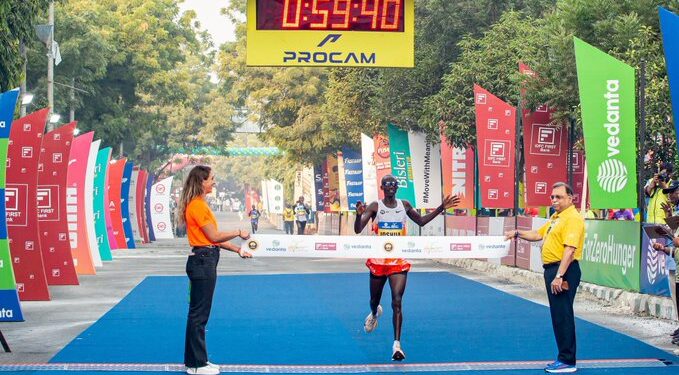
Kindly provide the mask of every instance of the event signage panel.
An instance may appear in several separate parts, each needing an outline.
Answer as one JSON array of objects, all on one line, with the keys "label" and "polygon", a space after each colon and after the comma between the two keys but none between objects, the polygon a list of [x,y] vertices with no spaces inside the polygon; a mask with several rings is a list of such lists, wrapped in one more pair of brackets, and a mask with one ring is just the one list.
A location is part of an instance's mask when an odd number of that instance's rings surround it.
[{"label": "event signage panel", "polygon": [[267,196],[268,202],[269,212],[273,214],[283,214],[284,192],[283,185],[275,180],[271,179],[266,181]]},{"label": "event signage panel", "polygon": [[639,247],[640,231],[640,223],[629,221],[613,221],[585,220],[586,234],[581,264],[583,281],[614,288],[635,291],[640,291],[640,251]]},{"label": "event signage panel", "polygon": [[44,268],[38,224],[37,199],[38,167],[42,141],[49,109],[42,109],[17,120],[13,122],[10,133],[6,164],[7,168],[5,198],[6,213],[11,259],[11,263],[14,268],[19,296],[21,300],[38,300],[43,301],[51,299]]},{"label": "event signage panel", "polygon": [[113,239],[111,243],[112,249],[127,249],[127,244],[123,224],[121,201],[121,192],[124,169],[127,162],[126,157],[118,160],[111,160],[109,164],[108,197],[108,207],[112,231],[108,234],[114,237],[109,236],[110,242],[112,237]]},{"label": "event signage panel", "polygon": [[[525,187],[526,206],[551,206],[550,194],[554,183],[567,181],[568,138],[566,126],[559,126],[552,123],[552,114],[554,110],[545,105],[541,105],[532,112],[522,108],[522,115],[524,131]],[[534,72],[526,65],[519,63],[520,73],[530,76],[535,76]]]},{"label": "event signage panel", "polygon": [[87,162],[87,166],[85,178],[85,187],[84,206],[85,210],[86,226],[88,237],[88,243],[92,260],[95,267],[102,267],[103,265],[98,245],[95,226],[94,207],[94,188],[95,170],[98,152],[101,144],[101,140],[92,141],[89,151],[89,156]]},{"label": "event signage panel", "polygon": [[372,138],[362,133],[361,136],[361,152],[363,176],[364,201],[369,203],[378,200],[378,189],[377,172],[375,162],[375,146]]},{"label": "event signage panel", "polygon": [[411,153],[408,134],[409,133],[398,128],[392,124],[388,124],[389,145],[390,151],[392,174],[398,182],[399,187],[395,198],[409,201],[413,205],[415,201],[415,190],[414,186]]},{"label": "event signage panel", "polygon": [[[673,120],[675,128],[675,134],[679,134],[679,42],[679,16],[662,7],[659,7],[660,24],[663,40],[663,46],[665,54],[665,60],[669,82],[673,116]],[[679,149],[679,144],[676,145]]]},{"label": "event signage panel", "polygon": [[145,201],[146,181],[148,177],[148,173],[144,169],[140,170],[136,186],[136,200],[135,198],[137,223],[136,224],[139,232],[141,236],[140,239],[143,243],[149,243],[148,232],[146,229],[145,220],[145,209],[144,211]]},{"label": "event signage panel", "polygon": [[434,143],[422,133],[409,132],[408,136],[411,152],[415,198],[414,205],[416,208],[429,209],[437,208],[442,202],[441,179],[441,159],[440,144]]},{"label": "event signage panel", "polygon": [[343,159],[345,180],[347,195],[348,210],[355,211],[357,201],[365,202],[363,186],[363,163],[361,155],[361,152],[350,148],[344,147],[342,153]]},{"label": "event signage panel", "polygon": [[[5,211],[5,205],[0,204],[0,309],[4,312],[0,317],[0,322],[23,321],[23,316],[18,296],[16,282],[9,249],[9,244],[7,238],[7,231]],[[14,89],[0,94],[0,165],[6,165],[8,141],[13,118],[19,93],[19,89]],[[5,188],[6,172],[5,168],[0,168],[0,199],[5,200]]]},{"label": "event signage panel", "polygon": [[516,146],[515,142],[516,122],[515,108],[506,103],[479,86],[474,84],[477,138],[479,154],[479,178],[481,193],[481,205],[485,208],[514,208],[515,190],[515,158]]},{"label": "event signage panel", "polygon": [[135,190],[131,188],[132,182],[133,162],[127,161],[124,167],[121,190],[121,213],[125,240],[127,244],[127,248],[132,249],[136,248],[135,243],[135,237],[132,230],[132,220],[130,216],[130,206],[134,207],[134,205],[130,203],[130,194]]},{"label": "event signage panel", "polygon": [[381,181],[384,176],[391,174],[392,169],[391,162],[391,153],[389,139],[387,135],[377,134],[373,137],[374,145],[374,157],[375,163],[378,195],[378,199],[384,199],[384,192],[380,187]]},{"label": "event signage panel", "polygon": [[141,232],[139,231],[137,211],[138,206],[137,199],[137,185],[139,181],[139,168],[134,166],[130,179],[130,185],[128,207],[128,215],[130,219],[130,224],[133,236],[136,241],[142,241]]},{"label": "event signage panel", "polygon": [[585,150],[587,156],[588,188],[592,208],[625,208],[637,206],[636,137],[636,108],[635,69],[579,39],[574,38],[580,100],[581,104]]},{"label": "event signage panel", "polygon": [[464,148],[451,146],[447,138],[442,133],[441,138],[442,142],[441,147],[443,190],[443,195],[457,195],[460,199],[460,204],[455,208],[464,209],[474,209],[475,169],[475,160],[474,149],[471,147]]},{"label": "event signage panel", "polygon": [[108,239],[107,224],[106,225],[107,184],[108,166],[112,149],[108,147],[98,151],[94,173],[94,187],[93,196],[94,210],[95,228],[97,244],[102,261],[112,261],[111,247]]},{"label": "event signage panel", "polygon": [[377,67],[414,67],[414,0],[248,0],[247,9],[247,66],[312,66]]},{"label": "event signage panel", "polygon": [[71,122],[47,133],[43,138],[38,175],[37,199],[38,221],[42,251],[48,285],[78,285],[79,283],[70,246],[68,230],[66,206],[67,165],[77,123]]},{"label": "event signage panel", "polygon": [[642,225],[641,259],[640,266],[641,273],[640,278],[640,292],[644,294],[660,295],[671,298],[669,278],[669,271],[667,262],[668,258],[664,252],[653,249],[652,245],[657,242],[666,246],[672,244],[672,237],[667,235],[659,234],[665,231],[657,225]]},{"label": "event signage panel", "polygon": [[326,200],[324,192],[324,177],[325,169],[323,163],[313,166],[314,176],[314,188],[315,202],[316,204],[313,210],[319,212],[323,212],[325,208],[325,202]]},{"label": "event signage panel", "polygon": [[94,275],[96,272],[91,252],[86,222],[87,218],[85,211],[85,201],[87,198],[86,186],[87,168],[94,132],[88,132],[77,137],[73,140],[68,163],[68,172],[66,190],[66,209],[67,213],[66,220],[68,224],[69,236],[71,249],[76,272],[80,275]]},{"label": "event signage panel", "polygon": [[145,191],[145,211],[146,213],[145,218],[145,222],[148,229],[149,239],[151,242],[156,240],[151,219],[151,205],[150,201],[151,197],[151,193],[155,179],[155,175],[150,173],[147,180]]},{"label": "event signage panel", "polygon": [[170,213],[170,194],[173,178],[172,176],[160,181],[153,185],[151,191],[150,199],[152,228],[156,239],[170,239],[174,238]]},{"label": "event signage panel", "polygon": [[328,201],[329,205],[326,208],[326,212],[340,212],[340,195],[339,193],[340,183],[338,160],[336,156],[332,155],[328,155],[326,159],[327,163],[328,181]]},{"label": "event signage panel", "polygon": [[429,236],[423,237],[399,236],[299,236],[261,235],[257,234],[248,240],[242,242],[241,249],[251,252],[254,257],[289,257],[350,258],[354,259],[375,258],[408,258],[412,259],[473,258],[500,258],[508,254],[510,242],[505,240],[503,236]]}]

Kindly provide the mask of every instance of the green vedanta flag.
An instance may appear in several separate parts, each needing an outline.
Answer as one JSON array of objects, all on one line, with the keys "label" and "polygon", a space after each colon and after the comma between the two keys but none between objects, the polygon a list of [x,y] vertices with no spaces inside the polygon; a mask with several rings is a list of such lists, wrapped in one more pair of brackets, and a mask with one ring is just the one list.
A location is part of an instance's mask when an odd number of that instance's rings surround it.
[{"label": "green vedanta flag", "polygon": [[392,174],[397,180],[399,184],[396,198],[401,199],[408,200],[411,204],[415,205],[415,191],[414,186],[409,143],[408,138],[408,133],[398,128],[392,124],[388,124],[388,133],[390,145],[391,164],[392,168]]},{"label": "green vedanta flag", "polygon": [[574,38],[577,70],[582,116],[591,206],[593,208],[622,208],[637,207],[636,160],[636,128],[635,73],[633,68],[579,39]]}]

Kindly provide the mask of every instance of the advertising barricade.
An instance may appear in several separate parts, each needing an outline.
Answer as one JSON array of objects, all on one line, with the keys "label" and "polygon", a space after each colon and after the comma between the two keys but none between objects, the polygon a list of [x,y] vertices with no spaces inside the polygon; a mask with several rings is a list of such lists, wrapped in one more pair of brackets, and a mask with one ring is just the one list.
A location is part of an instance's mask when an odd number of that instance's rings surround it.
[{"label": "advertising barricade", "polygon": [[604,286],[638,292],[640,288],[640,223],[631,221],[614,221],[586,220],[586,235],[581,263],[582,275],[582,281]]},{"label": "advertising barricade", "polygon": [[[7,236],[7,231],[5,211],[5,205],[0,204],[0,309],[4,312],[0,316],[0,322],[23,321],[23,316],[20,304],[11,258]],[[6,165],[8,140],[19,91],[15,89],[0,94],[0,165]],[[5,200],[5,195],[6,172],[5,168],[0,168],[0,199]]]},{"label": "advertising barricade", "polygon": [[[537,241],[535,242],[530,242],[530,270],[542,274],[544,271],[543,267],[542,254],[542,247],[543,241]],[[532,218],[532,230],[536,231],[546,224],[548,223],[549,219],[535,217],[537,218]]]},{"label": "advertising barricade", "polygon": [[642,230],[640,277],[640,293],[671,297],[669,286],[669,272],[666,261],[667,256],[664,252],[653,249],[652,244],[658,242],[664,245],[672,244],[672,237],[665,228],[657,225],[643,225]]},{"label": "advertising barricade", "polygon": [[94,173],[94,181],[93,202],[95,225],[95,229],[97,244],[102,261],[112,261],[111,249],[108,237],[106,218],[107,196],[107,184],[108,166],[112,149],[108,147],[98,151]]},{"label": "advertising barricade", "polygon": [[67,215],[66,204],[66,192],[69,155],[77,123],[73,122],[48,132],[43,138],[38,173],[37,201],[38,221],[46,277],[49,285],[78,285],[79,283],[70,246],[68,225],[66,219]]},{"label": "advertising barricade", "polygon": [[135,238],[132,229],[132,221],[130,217],[130,198],[132,174],[134,166],[131,161],[127,161],[124,168],[121,189],[121,213],[125,239],[128,249],[132,249],[136,248],[135,243]]},{"label": "advertising barricade", "polygon": [[72,144],[68,165],[68,171],[66,191],[66,205],[67,215],[66,220],[68,224],[70,244],[75,267],[77,274],[92,275],[96,274],[89,243],[85,210],[85,202],[87,195],[85,190],[87,169],[90,148],[93,140],[94,132],[88,132],[75,138]]},{"label": "advertising barricade", "polygon": [[94,207],[94,184],[96,161],[101,142],[101,140],[92,141],[89,152],[89,157],[87,163],[87,169],[85,179],[85,189],[84,202],[89,247],[94,266],[97,267],[102,267],[103,265],[98,245],[95,226]]},{"label": "advertising barricade", "polygon": [[151,220],[155,238],[158,239],[170,239],[174,238],[171,219],[170,204],[170,194],[173,178],[172,176],[158,182],[152,186],[150,198],[151,212]]},{"label": "advertising barricade", "polygon": [[48,109],[43,109],[16,120],[12,124],[10,132],[6,164],[6,179],[5,200],[6,216],[11,259],[17,283],[17,290],[21,300],[32,300],[45,301],[51,299],[45,273],[38,226],[37,201],[38,165],[43,135],[47,119]]},{"label": "advertising barricade", "polygon": [[472,236],[476,235],[476,230],[477,218],[472,216],[445,216],[446,235],[453,236]]},{"label": "advertising barricade", "polygon": [[474,84],[476,117],[477,147],[479,160],[478,167],[481,201],[481,206],[485,208],[514,208],[515,183],[516,123],[515,108],[506,103],[479,86]]},{"label": "advertising barricade", "polygon": [[[509,253],[506,257],[501,258],[501,264],[511,266],[516,266],[516,241],[511,241]],[[505,232],[515,230],[516,228],[516,217],[499,217],[502,221],[502,232],[494,235],[504,235]]]},{"label": "advertising barricade", "polygon": [[123,226],[122,217],[121,196],[122,182],[124,169],[127,162],[126,158],[115,160],[111,160],[109,164],[108,185],[108,201],[107,205],[110,217],[111,225],[111,230],[108,234],[112,249],[127,249],[127,243]]}]

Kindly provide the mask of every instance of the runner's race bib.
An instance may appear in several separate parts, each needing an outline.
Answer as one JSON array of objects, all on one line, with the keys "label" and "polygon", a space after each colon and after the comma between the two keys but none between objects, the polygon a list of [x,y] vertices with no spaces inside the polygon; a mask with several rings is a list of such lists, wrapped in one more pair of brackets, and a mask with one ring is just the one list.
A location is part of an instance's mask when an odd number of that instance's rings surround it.
[{"label": "runner's race bib", "polygon": [[401,222],[378,222],[378,236],[405,236],[405,231],[404,224]]}]

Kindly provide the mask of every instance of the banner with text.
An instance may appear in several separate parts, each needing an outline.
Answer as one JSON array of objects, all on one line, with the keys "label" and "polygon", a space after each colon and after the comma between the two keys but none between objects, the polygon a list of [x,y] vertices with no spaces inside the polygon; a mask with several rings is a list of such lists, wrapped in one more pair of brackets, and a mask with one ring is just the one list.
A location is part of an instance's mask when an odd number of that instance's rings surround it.
[{"label": "banner with text", "polygon": [[474,149],[471,147],[463,148],[450,146],[445,136],[442,136],[441,153],[442,162],[443,190],[443,195],[457,195],[460,199],[460,204],[455,208],[464,209],[474,209],[475,169],[475,160]]},{"label": "banner with text", "polygon": [[142,240],[141,233],[139,230],[137,212],[138,205],[137,198],[137,191],[138,193],[137,185],[139,181],[139,168],[134,166],[130,179],[130,186],[128,208],[129,212],[130,224],[134,240],[141,242]]},{"label": "banner with text", "polygon": [[47,119],[48,109],[43,109],[12,122],[7,153],[6,170],[5,206],[11,257],[17,284],[17,289],[21,300],[36,300],[43,301],[50,300],[50,296],[43,262],[38,222],[37,199],[38,167],[43,135]]},{"label": "banner with text", "polygon": [[375,161],[375,146],[372,138],[362,133],[361,136],[361,152],[363,176],[364,201],[368,203],[378,200],[378,188],[377,171]]},{"label": "banner with text", "polygon": [[348,210],[355,211],[357,201],[365,202],[363,180],[363,164],[361,152],[350,148],[345,147],[342,149],[344,168],[345,180],[347,195]]},{"label": "banner with text", "polygon": [[[662,7],[659,7],[660,25],[662,34],[665,56],[665,60],[670,89],[670,94],[672,106],[673,118],[675,129],[675,140],[679,132],[679,16]],[[679,142],[676,142],[678,150],[679,148]]]},{"label": "banner with text", "polygon": [[411,157],[408,132],[400,129],[390,123],[388,127],[389,145],[390,149],[392,174],[398,182],[399,187],[396,194],[396,198],[409,201],[410,203],[415,204],[415,191],[413,179],[412,161]]},{"label": "banner with text", "polygon": [[155,182],[155,175],[150,173],[149,173],[145,190],[145,207],[146,215],[145,219],[150,241],[152,242],[156,240],[154,230],[153,224],[151,220],[152,209],[150,200],[154,182]]},{"label": "banner with text", "polygon": [[156,239],[174,239],[170,213],[170,193],[173,177],[171,176],[156,183],[152,186],[150,198],[151,214],[151,220],[154,233]]},{"label": "banner with text", "polygon": [[126,158],[115,160],[111,160],[109,164],[108,185],[108,200],[107,205],[111,224],[109,234],[109,239],[112,249],[127,249],[127,244],[123,224],[121,201],[121,192],[124,169],[127,162]]},{"label": "banner with text", "polygon": [[266,185],[268,197],[269,212],[275,214],[283,214],[284,204],[284,192],[283,185],[275,180],[271,179],[266,181]]},{"label": "banner with text", "polygon": [[388,136],[379,134],[378,134],[373,137],[374,146],[375,150],[374,155],[374,159],[376,171],[376,181],[377,185],[378,199],[384,199],[384,192],[380,187],[381,181],[384,176],[391,174],[391,154],[389,140]]},{"label": "banner with text", "polygon": [[106,184],[108,172],[108,166],[112,149],[108,147],[98,151],[96,162],[94,181],[94,194],[93,196],[94,208],[95,228],[97,243],[102,261],[112,261],[111,247],[108,238],[106,219],[106,195],[107,188]]},{"label": "banner with text", "polygon": [[635,72],[632,67],[599,50],[579,39],[574,38],[577,70],[588,171],[588,190],[592,208],[628,208],[637,206],[636,139],[636,109]]},{"label": "banner with text", "polygon": [[339,212],[341,207],[340,206],[339,178],[338,158],[333,155],[329,155],[326,160],[327,160],[328,186],[328,197],[327,199],[328,205],[326,205],[326,212]]},{"label": "banner with text", "polygon": [[144,243],[149,243],[148,232],[146,227],[145,212],[145,196],[146,186],[148,175],[147,170],[141,170],[140,169],[136,187],[137,191],[136,196],[136,200],[137,224],[138,230],[141,236],[140,240]]},{"label": "banner with text", "polygon": [[93,263],[95,267],[102,267],[103,265],[99,249],[96,235],[94,211],[94,184],[96,161],[101,142],[101,140],[96,140],[91,143],[89,153],[89,157],[87,161],[87,169],[85,177],[85,194],[84,198],[85,202],[85,213],[89,246]]},{"label": "banner with text", "polygon": [[643,225],[642,229],[641,258],[640,271],[641,269],[640,282],[640,292],[646,294],[665,296],[671,298],[669,278],[669,272],[666,253],[653,249],[652,245],[657,242],[666,246],[672,244],[672,237],[665,234],[665,230],[656,225]]},{"label": "banner with text", "polygon": [[410,146],[415,196],[415,200],[414,204],[416,208],[425,209],[431,209],[436,208],[442,203],[441,159],[441,148],[439,143],[433,143],[431,139],[427,139],[426,135],[422,133],[408,132],[408,138]]},{"label": "banner with text", "polygon": [[132,178],[132,174],[134,167],[134,163],[128,160],[126,163],[124,168],[121,189],[121,211],[125,240],[127,244],[127,248],[132,249],[136,248],[134,234],[132,230],[132,221],[130,217],[130,206],[135,206],[130,204],[130,194],[135,190],[131,188]]},{"label": "banner with text", "polygon": [[485,208],[513,208],[515,196],[515,158],[516,146],[515,142],[516,130],[516,117],[515,108],[506,103],[479,86],[474,84],[476,118],[477,146],[479,161],[479,176],[481,204]]},{"label": "banner with text", "polygon": [[326,198],[324,191],[324,183],[325,167],[323,162],[321,164],[314,166],[314,188],[315,200],[316,206],[312,210],[319,212],[324,212],[325,208]]},{"label": "banner with text", "polygon": [[71,250],[76,271],[80,275],[94,275],[96,272],[90,249],[86,222],[87,218],[85,212],[85,202],[87,195],[85,190],[87,167],[89,155],[89,151],[93,140],[94,132],[89,132],[76,137],[73,141],[69,156],[66,197],[67,221],[68,225]]}]

